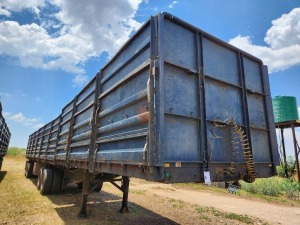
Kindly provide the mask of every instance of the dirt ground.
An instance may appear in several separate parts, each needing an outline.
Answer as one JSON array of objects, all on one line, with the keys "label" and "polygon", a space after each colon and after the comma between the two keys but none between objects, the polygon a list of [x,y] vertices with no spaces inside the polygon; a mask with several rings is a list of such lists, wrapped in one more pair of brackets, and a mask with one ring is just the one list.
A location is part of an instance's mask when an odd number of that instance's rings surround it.
[{"label": "dirt ground", "polygon": [[35,187],[36,179],[26,179],[24,176],[24,160],[18,160],[9,158],[5,158],[0,177],[0,224],[145,224],[253,224],[300,224],[300,207],[295,207],[278,205],[266,202],[246,199],[230,194],[222,194],[210,191],[201,191],[189,190],[171,185],[149,182],[137,179],[131,179],[130,185],[129,202],[129,213],[121,214],[118,211],[121,206],[122,197],[121,192],[110,184],[105,183],[100,193],[93,193],[89,195],[88,204],[88,218],[84,219],[78,219],[77,214],[79,211],[81,196],[80,190],[74,189],[65,190],[61,193],[57,195],[41,196]]}]

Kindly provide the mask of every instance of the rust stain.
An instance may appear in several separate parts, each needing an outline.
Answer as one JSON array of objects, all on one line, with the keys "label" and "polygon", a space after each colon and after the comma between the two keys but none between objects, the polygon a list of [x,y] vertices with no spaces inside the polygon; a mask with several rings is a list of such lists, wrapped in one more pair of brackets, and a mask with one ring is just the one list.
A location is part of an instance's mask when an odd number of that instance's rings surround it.
[{"label": "rust stain", "polygon": [[149,112],[145,112],[143,113],[137,115],[137,116],[140,121],[145,122],[149,120]]}]

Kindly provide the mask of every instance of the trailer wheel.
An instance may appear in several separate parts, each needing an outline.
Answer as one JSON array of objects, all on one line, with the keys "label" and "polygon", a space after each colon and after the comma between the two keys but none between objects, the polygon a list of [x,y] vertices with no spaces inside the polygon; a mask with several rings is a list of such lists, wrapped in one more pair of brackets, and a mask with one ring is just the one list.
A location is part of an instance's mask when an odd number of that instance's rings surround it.
[{"label": "trailer wheel", "polygon": [[0,171],[1,171],[3,160],[3,158],[0,158]]},{"label": "trailer wheel", "polygon": [[42,174],[43,174],[42,176],[40,188],[40,192],[42,195],[46,195],[50,193],[52,188],[52,179],[53,181],[52,173],[52,169],[46,168],[48,169],[44,169]]},{"label": "trailer wheel", "polygon": [[44,168],[42,166],[39,171],[37,182],[37,188],[39,191],[41,187],[41,183],[43,178],[43,172]]},{"label": "trailer wheel", "polygon": [[51,193],[56,194],[60,192],[61,190],[62,185],[63,171],[59,169],[53,169],[53,175],[52,188]]},{"label": "trailer wheel", "polygon": [[30,162],[26,162],[25,167],[25,177],[28,178],[32,178],[33,176],[33,171],[34,163]]},{"label": "trailer wheel", "polygon": [[[97,187],[92,191],[95,192],[100,192],[101,191],[103,186],[103,182],[101,182],[98,187]],[[81,183],[77,183],[78,189],[82,189],[83,187],[83,182],[79,182]],[[95,183],[91,183],[90,186],[91,189]]]},{"label": "trailer wheel", "polygon": [[83,187],[83,182],[79,182],[81,183],[77,183],[78,190],[79,188],[81,190]]},{"label": "trailer wheel", "polygon": [[[104,181],[100,182],[99,186],[98,186],[92,191],[95,192],[100,192],[103,186],[103,182]],[[94,188],[93,187],[96,183],[95,181],[94,183],[92,182],[91,181],[90,188]]]}]

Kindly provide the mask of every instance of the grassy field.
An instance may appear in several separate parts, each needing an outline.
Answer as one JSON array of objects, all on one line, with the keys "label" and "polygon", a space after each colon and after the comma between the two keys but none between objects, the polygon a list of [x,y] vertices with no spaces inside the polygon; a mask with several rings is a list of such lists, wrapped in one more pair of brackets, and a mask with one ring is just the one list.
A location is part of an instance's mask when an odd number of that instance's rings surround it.
[{"label": "grassy field", "polygon": [[[0,171],[0,224],[86,224],[142,224],[146,225],[159,224],[264,224],[261,220],[250,216],[224,212],[211,207],[203,207],[171,198],[166,198],[149,193],[143,189],[130,192],[129,208],[130,213],[121,215],[118,211],[121,205],[122,197],[120,191],[110,184],[105,183],[103,189],[100,193],[94,193],[90,194],[88,205],[88,219],[77,219],[81,198],[81,192],[77,189],[66,190],[57,195],[42,196],[36,189],[36,178],[28,179],[24,178],[24,172],[25,158],[8,156],[4,161],[3,171]],[[133,181],[132,185],[139,185]]]},{"label": "grassy field", "polygon": [[[292,205],[300,206],[300,183],[297,183],[290,179],[286,179],[279,177],[273,177],[269,178],[263,179],[258,179],[253,183],[251,184],[241,181],[241,187],[236,194],[243,197],[250,198],[255,198],[262,199],[269,202]],[[218,188],[214,186],[207,186],[202,184],[194,183],[185,183],[181,184],[174,184],[174,186],[190,189],[199,190],[207,190],[222,193],[226,193],[227,189]],[[9,147],[8,150],[7,157],[10,157],[20,159],[25,159],[26,149],[14,147]]]},{"label": "grassy field", "polygon": [[7,153],[7,157],[13,157],[24,158],[26,153],[26,149],[14,147],[9,147]]},{"label": "grassy field", "polygon": [[[264,224],[264,222],[250,216],[224,212],[211,207],[201,207],[178,200],[174,199],[167,199],[157,195],[150,195],[145,189],[130,190],[130,214],[119,214],[118,211],[121,202],[122,196],[120,192],[109,184],[104,184],[104,190],[100,194],[91,194],[88,208],[89,218],[83,220],[77,219],[81,198],[80,190],[74,190],[64,191],[58,195],[42,196],[36,189],[36,179],[25,179],[24,175],[25,155],[25,149],[11,147],[8,151],[8,155],[4,161],[3,171],[0,171],[0,224],[99,224],[99,220],[103,224],[137,224],[141,223],[146,224],[194,224],[196,220],[198,224],[217,224],[221,223],[234,224]],[[300,206],[298,186],[286,179],[276,177],[265,179],[258,179],[252,184],[247,184],[241,181],[242,187],[236,194],[242,197],[258,199],[279,204],[283,204]],[[209,191],[223,193],[227,193],[226,189],[194,183],[188,183],[184,184],[174,184],[175,188]],[[138,185],[131,181],[131,186]]]},{"label": "grassy field", "polygon": [[[25,179],[24,174],[23,168],[25,164],[25,159],[17,158],[11,159],[11,157],[15,157],[14,153],[13,156],[10,156],[4,160],[4,165],[0,174],[0,179],[1,183],[0,188],[0,196],[1,200],[0,209],[0,224],[51,224],[50,220],[51,221],[59,221],[59,218],[55,212],[53,212],[54,205],[48,198],[41,196],[34,186],[32,180]],[[9,167],[9,170],[5,169]]]}]

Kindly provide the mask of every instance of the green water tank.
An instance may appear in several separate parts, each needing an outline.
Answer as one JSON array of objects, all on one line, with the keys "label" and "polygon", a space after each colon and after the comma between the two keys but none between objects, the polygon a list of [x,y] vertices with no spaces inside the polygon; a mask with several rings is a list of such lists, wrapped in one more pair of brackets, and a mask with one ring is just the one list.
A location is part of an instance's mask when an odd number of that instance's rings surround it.
[{"label": "green water tank", "polygon": [[275,123],[285,122],[290,121],[297,120],[299,119],[298,112],[296,97],[290,96],[277,96],[273,98],[273,109],[274,113]]}]

